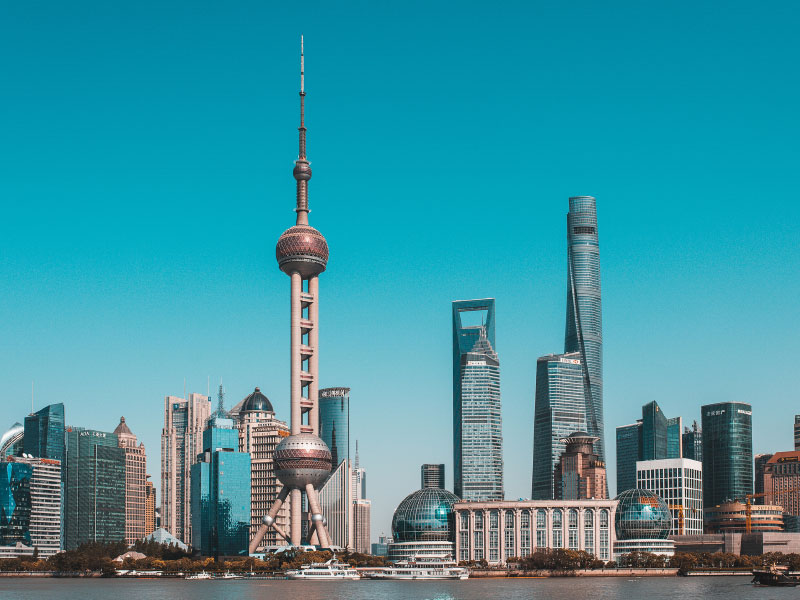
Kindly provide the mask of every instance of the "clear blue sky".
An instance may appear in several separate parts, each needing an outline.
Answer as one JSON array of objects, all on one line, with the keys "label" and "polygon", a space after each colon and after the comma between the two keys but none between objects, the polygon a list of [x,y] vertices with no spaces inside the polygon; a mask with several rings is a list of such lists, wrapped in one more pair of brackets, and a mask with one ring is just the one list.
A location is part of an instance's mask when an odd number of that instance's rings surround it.
[{"label": "clear blue sky", "polygon": [[157,483],[164,395],[182,393],[184,376],[191,392],[224,378],[230,406],[258,385],[288,419],[288,279],[274,263],[274,242],[294,220],[292,162],[296,155],[298,37],[306,35],[311,220],[328,238],[332,258],[321,280],[321,384],[352,387],[352,435],[358,439],[374,505],[373,536],[387,531],[395,504],[417,487],[420,462],[445,462],[452,483],[450,301],[467,298],[497,297],[497,349],[501,358],[507,498],[530,494],[535,358],[563,350],[567,197],[586,193],[598,198],[605,338],[605,421],[613,483],[614,427],[637,419],[642,404],[655,398],[669,417],[699,418],[700,404],[734,399],[754,404],[754,451],[791,450],[791,416],[798,412],[800,249],[797,3],[708,2],[394,3],[139,2],[135,3],[29,1],[0,6],[0,379],[0,429],[29,411],[31,380],[36,382],[35,407],[63,400],[69,424],[112,430],[122,414],[148,449],[149,469]]}]

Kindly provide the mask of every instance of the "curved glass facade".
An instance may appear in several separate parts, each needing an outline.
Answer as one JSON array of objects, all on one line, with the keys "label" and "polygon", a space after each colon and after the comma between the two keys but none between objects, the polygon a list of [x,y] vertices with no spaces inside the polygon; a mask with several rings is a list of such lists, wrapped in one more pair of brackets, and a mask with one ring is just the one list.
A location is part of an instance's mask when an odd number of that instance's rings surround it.
[{"label": "curved glass facade", "polygon": [[702,424],[703,502],[705,508],[709,509],[728,500],[740,499],[753,492],[752,417],[752,406],[745,403],[732,402],[706,405],[701,408]]},{"label": "curved glass facade", "polygon": [[25,431],[23,445],[25,453],[36,457],[64,461],[65,455],[65,415],[63,402],[48,406],[26,417],[24,427]]},{"label": "curved glass facade", "polygon": [[671,514],[665,501],[649,490],[637,489],[632,489],[623,492],[617,496],[618,503],[615,515],[615,527],[616,535],[619,540],[666,539],[669,534],[672,521]]},{"label": "curved glass facade", "polygon": [[319,435],[327,445],[331,452],[332,458],[331,470],[334,471],[344,459],[349,461],[349,398],[350,388],[321,388],[318,395],[319,415]]},{"label": "curved glass facade", "polygon": [[601,460],[605,461],[603,414],[602,335],[600,268],[596,202],[593,197],[582,196],[569,198],[569,212],[567,216],[568,262],[567,311],[565,337],[565,353],[580,352],[583,365],[586,395],[587,432],[600,438],[595,448]]},{"label": "curved glass facade", "polygon": [[393,538],[395,542],[430,541],[452,541],[454,529],[453,504],[459,500],[457,496],[447,490],[435,488],[426,488],[417,491],[406,497],[398,506],[394,513],[392,524]]}]

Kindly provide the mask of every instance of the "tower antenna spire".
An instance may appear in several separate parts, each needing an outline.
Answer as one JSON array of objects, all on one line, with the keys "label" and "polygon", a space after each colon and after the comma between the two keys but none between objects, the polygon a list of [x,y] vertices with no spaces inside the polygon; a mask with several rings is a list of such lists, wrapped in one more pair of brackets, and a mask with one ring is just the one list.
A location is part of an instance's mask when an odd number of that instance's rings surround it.
[{"label": "tower antenna spire", "polygon": [[304,122],[304,101],[305,97],[304,82],[304,40],[301,34],[300,47],[300,114],[299,139],[299,154],[294,166],[293,175],[297,182],[296,212],[297,216],[296,223],[299,225],[308,225],[308,181],[311,177],[311,170],[309,162],[306,155],[306,128]]}]

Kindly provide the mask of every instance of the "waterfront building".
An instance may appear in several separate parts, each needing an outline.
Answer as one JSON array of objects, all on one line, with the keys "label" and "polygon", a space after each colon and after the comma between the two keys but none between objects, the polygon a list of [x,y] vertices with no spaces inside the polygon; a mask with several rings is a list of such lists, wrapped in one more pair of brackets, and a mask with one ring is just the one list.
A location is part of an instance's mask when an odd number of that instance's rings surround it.
[{"label": "waterfront building", "polygon": [[641,458],[642,421],[637,419],[637,422],[627,425],[616,427],[616,476],[617,490],[626,490],[636,487],[636,462]]},{"label": "waterfront building", "polygon": [[[253,540],[257,534],[263,517],[277,498],[283,486],[277,478],[274,459],[275,448],[285,438],[289,436],[289,429],[286,423],[277,419],[272,405],[268,398],[257,388],[239,404],[236,418],[239,434],[239,451],[248,453],[251,458],[251,511],[249,540]],[[256,551],[260,553],[268,546],[273,547],[287,544],[274,529],[266,532]],[[284,504],[274,518],[281,529],[287,528],[289,524],[289,504]]]},{"label": "waterfront building", "polygon": [[358,499],[353,502],[353,547],[355,552],[366,554],[370,552],[371,509],[371,501],[364,499]]},{"label": "waterfront building", "polygon": [[14,462],[10,458],[11,462],[0,463],[0,546],[15,546],[19,544],[29,547],[31,546],[30,524],[31,518],[31,482],[33,471],[32,465],[21,462]]},{"label": "waterfront building", "polygon": [[614,544],[614,560],[632,552],[646,552],[666,556],[674,555],[674,542],[668,538],[672,519],[669,509],[664,500],[651,491],[643,489],[631,489],[618,494],[614,525],[617,540]]},{"label": "waterfront building", "polygon": [[737,402],[728,402],[702,406],[703,483],[704,487],[703,502],[706,510],[730,500],[742,499],[753,490],[752,418],[752,408],[749,404]]},{"label": "waterfront building", "polygon": [[[327,521],[327,529],[331,545],[350,550],[354,548],[354,499],[352,495],[352,472],[349,460],[343,459],[318,491],[321,510]],[[308,533],[308,521],[303,525]]]},{"label": "waterfront building", "polygon": [[600,267],[596,199],[590,196],[569,197],[569,211],[567,215],[568,266],[566,323],[565,332],[565,353],[579,353],[584,376],[586,403],[588,408],[586,432],[599,438],[596,449],[601,461],[605,461],[605,451],[603,417],[603,365]]},{"label": "waterfront building", "polygon": [[192,546],[206,556],[232,556],[246,554],[248,547],[251,515],[250,506],[250,482],[251,473],[250,454],[239,451],[239,431],[235,429],[233,420],[225,417],[223,413],[218,412],[208,419],[202,438],[203,451],[191,468],[191,494]]},{"label": "waterfront building", "polygon": [[156,509],[156,491],[152,481],[149,480],[150,475],[146,475],[147,480],[145,486],[145,531],[144,535],[149,536],[156,528],[156,521],[155,517]]},{"label": "waterfront building", "polygon": [[753,498],[753,502],[759,504],[767,504],[763,495],[765,491],[765,480],[764,478],[767,464],[774,455],[772,454],[759,454],[754,457],[754,493],[757,496]]},{"label": "waterfront building", "polygon": [[671,514],[671,524],[669,535],[698,535],[703,534],[702,463],[694,460],[679,458],[659,459],[661,460],[637,461],[636,466],[636,488],[649,490],[665,501]]},{"label": "waterfront building", "polygon": [[[456,495],[464,499],[481,500],[499,500],[503,498],[503,467],[500,380],[500,368],[495,339],[495,300],[491,298],[479,300],[453,301],[452,306],[453,340],[453,384],[454,488]],[[480,322],[465,324],[466,318],[481,316]]]},{"label": "waterfront building", "polygon": [[[705,530],[709,533],[736,532],[746,532],[746,525],[747,509],[744,502],[732,501],[705,508],[704,513]],[[783,507],[775,504],[768,504],[762,505],[752,504],[750,508],[751,518],[751,532],[782,531],[784,527],[783,512]]]},{"label": "waterfront building", "polygon": [[421,488],[445,488],[445,464],[423,464],[421,467]]},{"label": "waterfront building", "polygon": [[535,401],[532,481],[532,498],[550,500],[554,499],[553,476],[555,466],[565,449],[565,439],[574,431],[586,431],[588,426],[584,374],[580,358],[580,353],[553,354],[540,357],[537,361]]},{"label": "waterfront building", "polygon": [[794,420],[794,447],[796,451],[800,451],[800,415],[795,415]]},{"label": "waterfront building", "polygon": [[555,500],[574,500],[595,498],[602,499],[607,498],[607,486],[605,465],[594,451],[593,447],[598,438],[580,430],[561,440],[565,445],[565,449],[555,467],[553,476]]},{"label": "waterfront building", "polygon": [[700,462],[702,462],[702,432],[696,420],[693,422],[691,429],[687,427],[685,429],[682,437],[683,453],[683,457]]},{"label": "waterfront building", "polygon": [[161,438],[161,499],[160,510],[163,527],[187,544],[191,543],[191,524],[190,493],[191,467],[202,450],[202,439],[204,426],[211,413],[211,409],[208,396],[192,393],[185,399],[173,396],[164,397],[164,425]]},{"label": "waterfront building", "polygon": [[391,541],[391,537],[384,535],[386,534],[381,534],[378,538],[378,543],[371,543],[371,554],[375,556],[381,556],[385,557],[388,556],[388,545]]},{"label": "waterfront building", "polygon": [[454,558],[454,528],[453,505],[459,501],[458,497],[446,490],[438,488],[424,488],[406,496],[400,503],[394,512],[392,522],[392,540],[388,545],[387,551],[389,560],[393,561],[410,559],[422,555],[436,555]]},{"label": "waterfront building", "polygon": [[24,448],[23,446],[24,426],[16,421],[0,438],[0,462],[9,456],[21,456]]},{"label": "waterfront building", "polygon": [[456,530],[455,541],[457,561],[477,561],[486,560],[489,565],[503,565],[512,557],[527,557],[538,550],[553,549],[584,550],[604,561],[610,560],[615,538],[613,525],[617,501],[608,499],[584,499],[580,500],[530,500],[487,502],[456,502],[453,506]]},{"label": "waterfront building", "polygon": [[117,436],[119,445],[125,452],[126,467],[125,500],[126,509],[125,542],[130,545],[147,535],[146,528],[146,485],[147,481],[145,448],[143,443],[137,444],[137,439],[125,422],[125,418],[121,417],[120,422],[114,432]]},{"label": "waterfront building", "polygon": [[779,552],[783,554],[800,554],[800,533],[771,531],[759,531],[748,534],[740,532],[725,531],[721,533],[696,535],[669,536],[675,542],[676,552],[700,554],[704,553],[713,554],[722,552],[730,554],[751,556],[760,556],[764,554]]},{"label": "waterfront building", "polygon": [[[26,455],[25,457],[10,457],[0,468],[7,476],[7,465],[12,464],[19,465],[19,468],[30,467],[29,489],[30,513],[27,527],[28,535],[22,540],[31,550],[38,549],[39,557],[45,559],[61,551],[62,497],[61,464],[58,460],[30,457]],[[14,498],[17,510],[26,510],[26,497],[17,489]],[[0,490],[0,503],[8,497]],[[20,553],[20,555],[28,554],[27,550]],[[12,522],[16,521],[12,513]],[[0,513],[5,513],[4,509]]]},{"label": "waterfront building", "polygon": [[336,469],[343,460],[350,460],[349,407],[349,400],[350,388],[344,387],[319,389],[319,435],[329,448],[332,456],[332,470]]},{"label": "waterfront building", "polygon": [[119,447],[118,437],[112,433],[69,426],[66,431],[66,458],[64,467],[64,548],[71,551],[86,542],[101,542],[106,543],[124,541],[126,517],[126,460],[124,448]]},{"label": "waterfront building", "polygon": [[45,407],[38,411],[29,415],[25,419],[25,430],[23,446],[23,452],[31,456],[56,460],[63,462],[65,451],[65,415],[63,403],[56,403]]},{"label": "waterfront building", "polygon": [[[771,504],[783,506],[784,518],[787,522],[786,514],[796,517],[800,516],[800,451],[792,451],[790,452],[778,452],[772,455],[760,455],[755,459],[758,473],[758,458],[770,456],[763,466],[763,472],[761,476],[761,491],[765,496],[763,504]],[[759,478],[757,474],[756,479],[756,487],[759,488]]]}]

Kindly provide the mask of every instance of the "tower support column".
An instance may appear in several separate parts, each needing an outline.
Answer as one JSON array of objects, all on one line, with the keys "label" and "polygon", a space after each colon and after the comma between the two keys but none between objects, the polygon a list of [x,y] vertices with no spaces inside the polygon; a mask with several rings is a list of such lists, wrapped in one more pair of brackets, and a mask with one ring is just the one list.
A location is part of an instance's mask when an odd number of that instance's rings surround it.
[{"label": "tower support column", "polygon": [[319,408],[318,401],[319,379],[319,280],[317,274],[308,279],[309,294],[312,296],[313,300],[309,307],[309,318],[312,323],[312,327],[309,333],[309,345],[312,349],[312,353],[309,359],[309,371],[311,376],[311,380],[309,388],[309,399],[312,403],[312,407],[310,411],[308,423],[313,429],[314,435],[319,435]]}]

